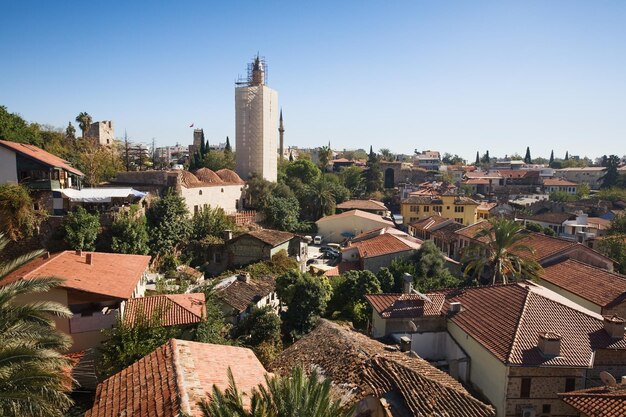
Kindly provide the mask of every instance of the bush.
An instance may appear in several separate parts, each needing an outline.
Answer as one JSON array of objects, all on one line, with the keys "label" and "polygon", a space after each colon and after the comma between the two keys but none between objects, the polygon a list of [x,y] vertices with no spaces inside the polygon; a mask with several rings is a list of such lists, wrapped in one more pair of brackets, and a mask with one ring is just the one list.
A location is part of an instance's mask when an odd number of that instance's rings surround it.
[{"label": "bush", "polygon": [[75,211],[68,214],[64,220],[63,224],[63,228],[65,232],[65,242],[73,249],[78,250],[95,251],[95,244],[100,228],[99,216],[96,214],[89,214],[83,207],[78,207]]}]

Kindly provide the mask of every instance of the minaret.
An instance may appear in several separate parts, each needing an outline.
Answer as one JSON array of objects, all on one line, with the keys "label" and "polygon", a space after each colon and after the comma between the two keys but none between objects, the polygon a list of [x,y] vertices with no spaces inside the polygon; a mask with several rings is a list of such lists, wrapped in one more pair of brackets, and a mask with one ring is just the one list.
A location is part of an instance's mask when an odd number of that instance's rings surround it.
[{"label": "minaret", "polygon": [[285,128],[284,130],[283,118],[282,109],[281,107],[279,121],[279,126],[278,130],[279,134],[279,151],[280,159],[283,160],[284,158],[284,134]]}]

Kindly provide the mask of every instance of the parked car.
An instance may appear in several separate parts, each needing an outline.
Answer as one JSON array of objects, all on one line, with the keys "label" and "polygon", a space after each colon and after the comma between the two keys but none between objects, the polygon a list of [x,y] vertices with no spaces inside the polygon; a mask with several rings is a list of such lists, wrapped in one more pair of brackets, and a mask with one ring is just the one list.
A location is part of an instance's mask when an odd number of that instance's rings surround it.
[{"label": "parked car", "polygon": [[316,235],[313,240],[313,243],[316,245],[320,245],[322,242],[322,237],[318,235]]}]

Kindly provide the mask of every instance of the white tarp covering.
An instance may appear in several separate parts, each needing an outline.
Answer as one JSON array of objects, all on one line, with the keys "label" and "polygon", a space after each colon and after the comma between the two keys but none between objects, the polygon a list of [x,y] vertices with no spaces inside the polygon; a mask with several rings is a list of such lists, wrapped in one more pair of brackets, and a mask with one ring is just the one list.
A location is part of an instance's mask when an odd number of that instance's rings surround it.
[{"label": "white tarp covering", "polygon": [[147,194],[131,188],[84,188],[82,189],[70,189],[54,190],[62,193],[65,197],[69,198],[72,202],[93,203],[106,203],[111,202],[112,198],[126,198],[130,196],[135,197],[142,197]]}]

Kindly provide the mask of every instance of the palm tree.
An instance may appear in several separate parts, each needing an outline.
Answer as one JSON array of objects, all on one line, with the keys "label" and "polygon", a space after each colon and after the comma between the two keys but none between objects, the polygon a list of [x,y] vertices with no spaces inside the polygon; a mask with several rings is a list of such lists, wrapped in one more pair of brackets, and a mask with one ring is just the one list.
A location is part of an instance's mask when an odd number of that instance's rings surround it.
[{"label": "palm tree", "polygon": [[[72,404],[67,392],[71,390],[72,382],[70,374],[71,360],[63,356],[59,351],[68,348],[72,342],[69,337],[57,331],[51,316],[69,317],[71,313],[66,307],[54,302],[15,303],[17,298],[40,292],[46,292],[60,284],[60,280],[53,278],[39,278],[31,280],[21,280],[6,284],[0,285],[0,415],[10,417],[61,417]],[[31,253],[8,262],[0,263],[0,280],[21,265],[39,255],[42,251]],[[9,240],[0,233],[0,252],[7,246]]]},{"label": "palm tree", "polygon": [[92,122],[92,117],[86,112],[82,112],[76,117],[75,121],[79,124],[79,128],[80,128],[82,132],[82,136],[83,140],[86,136],[86,133],[88,130]]},{"label": "palm tree", "polygon": [[327,181],[322,177],[309,187],[308,187],[310,199],[311,212],[316,220],[326,215],[333,214],[336,204],[335,196],[332,189]]},{"label": "palm tree", "polygon": [[301,367],[296,367],[289,377],[266,377],[266,385],[260,385],[252,391],[249,408],[244,405],[242,394],[238,391],[230,369],[228,374],[230,385],[223,393],[215,386],[208,401],[203,401],[200,405],[204,417],[331,417],[349,417],[353,415],[353,409],[343,408],[338,400],[333,401],[331,397],[331,379],[322,380],[314,370],[307,378]]},{"label": "palm tree", "polygon": [[525,253],[532,256],[534,249],[521,242],[527,236],[522,225],[511,220],[503,218],[490,218],[488,226],[475,235],[475,239],[484,241],[470,245],[463,256],[463,263],[467,263],[463,273],[467,275],[471,273],[479,280],[485,272],[490,273],[492,285],[500,282],[505,283],[522,279],[538,279],[542,267],[535,261],[522,255]]},{"label": "palm tree", "polygon": [[322,146],[319,151],[318,154],[320,168],[322,172],[326,172],[326,169],[332,157],[333,153],[331,148],[330,147],[330,141],[328,146]]}]

